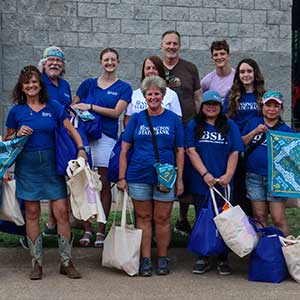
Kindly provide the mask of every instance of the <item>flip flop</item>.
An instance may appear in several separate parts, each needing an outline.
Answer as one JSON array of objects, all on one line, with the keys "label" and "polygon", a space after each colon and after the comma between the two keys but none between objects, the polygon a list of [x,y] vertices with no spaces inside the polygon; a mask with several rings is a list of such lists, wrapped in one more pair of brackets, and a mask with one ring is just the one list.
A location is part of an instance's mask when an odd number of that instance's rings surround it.
[{"label": "flip flop", "polygon": [[81,247],[89,247],[91,243],[92,234],[93,233],[89,231],[85,231],[82,237],[79,241],[79,243]]},{"label": "flip flop", "polygon": [[94,242],[94,246],[97,248],[102,248],[104,243],[105,235],[105,234],[98,232],[96,234],[96,241]]}]

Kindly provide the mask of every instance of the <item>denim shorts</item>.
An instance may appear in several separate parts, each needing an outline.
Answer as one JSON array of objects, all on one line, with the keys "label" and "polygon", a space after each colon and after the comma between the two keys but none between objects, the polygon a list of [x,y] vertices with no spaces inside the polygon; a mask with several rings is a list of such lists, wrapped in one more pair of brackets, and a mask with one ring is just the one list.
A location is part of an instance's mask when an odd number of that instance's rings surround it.
[{"label": "denim shorts", "polygon": [[260,201],[279,202],[283,202],[287,200],[287,198],[283,197],[275,197],[268,193],[268,183],[267,176],[257,174],[253,173],[246,173],[246,187],[247,197],[252,201]]},{"label": "denim shorts", "polygon": [[165,202],[171,202],[175,200],[176,200],[175,189],[175,185],[173,188],[169,193],[164,193],[157,190],[157,188],[155,184],[135,183],[128,183],[129,196],[133,199],[138,201],[155,200]]}]

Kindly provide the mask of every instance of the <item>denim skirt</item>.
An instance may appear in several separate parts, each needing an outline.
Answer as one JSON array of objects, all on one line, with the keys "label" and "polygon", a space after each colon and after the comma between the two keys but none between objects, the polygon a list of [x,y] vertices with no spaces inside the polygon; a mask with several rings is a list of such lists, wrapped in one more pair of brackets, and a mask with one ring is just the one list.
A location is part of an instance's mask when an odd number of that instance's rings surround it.
[{"label": "denim skirt", "polygon": [[15,169],[16,189],[16,194],[18,198],[30,201],[51,200],[56,200],[66,198],[67,194],[65,180],[64,176],[57,175],[56,170],[56,163],[55,150],[51,149],[29,152],[21,152],[16,161]]}]

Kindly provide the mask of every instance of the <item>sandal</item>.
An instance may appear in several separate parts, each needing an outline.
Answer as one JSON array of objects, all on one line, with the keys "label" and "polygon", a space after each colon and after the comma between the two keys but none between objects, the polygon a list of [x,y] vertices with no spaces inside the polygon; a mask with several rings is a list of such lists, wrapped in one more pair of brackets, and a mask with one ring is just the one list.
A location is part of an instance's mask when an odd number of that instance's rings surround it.
[{"label": "sandal", "polygon": [[94,246],[97,248],[102,248],[104,243],[105,235],[105,234],[98,232],[96,234],[96,241],[94,242]]},{"label": "sandal", "polygon": [[82,237],[79,241],[79,243],[81,247],[89,247],[91,243],[92,234],[93,233],[89,231],[85,231]]}]

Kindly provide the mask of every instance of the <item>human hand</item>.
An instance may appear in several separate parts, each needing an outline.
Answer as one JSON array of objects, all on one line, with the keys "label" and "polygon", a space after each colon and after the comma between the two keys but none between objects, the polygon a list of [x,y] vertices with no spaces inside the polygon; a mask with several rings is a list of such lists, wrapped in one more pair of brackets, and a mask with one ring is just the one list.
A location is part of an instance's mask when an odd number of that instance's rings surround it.
[{"label": "human hand", "polygon": [[86,151],[82,149],[80,149],[77,154],[77,158],[82,157],[85,161],[86,163],[88,161],[86,153]]},{"label": "human hand", "polygon": [[182,179],[178,180],[177,178],[176,183],[176,195],[177,197],[181,195],[184,191],[184,187]]},{"label": "human hand", "polygon": [[91,109],[91,104],[81,103],[76,104],[72,105],[72,108],[81,110],[82,111],[87,111]]},{"label": "human hand", "polygon": [[120,180],[117,182],[117,188],[121,191],[128,191],[128,188],[126,179],[125,178]]},{"label": "human hand", "polygon": [[209,173],[207,173],[203,178],[204,182],[211,188],[216,184],[217,180]]},{"label": "human hand", "polygon": [[261,133],[265,132],[269,129],[268,128],[267,126],[263,124],[259,124],[255,129],[255,135],[257,135]]},{"label": "human hand", "polygon": [[231,177],[229,175],[225,174],[223,175],[220,177],[219,177],[218,182],[223,188],[227,188],[226,187],[229,183],[231,179]]},{"label": "human hand", "polygon": [[23,124],[17,132],[16,131],[16,136],[19,137],[24,136],[28,136],[32,134],[33,130],[33,129],[28,126],[24,125]]}]

